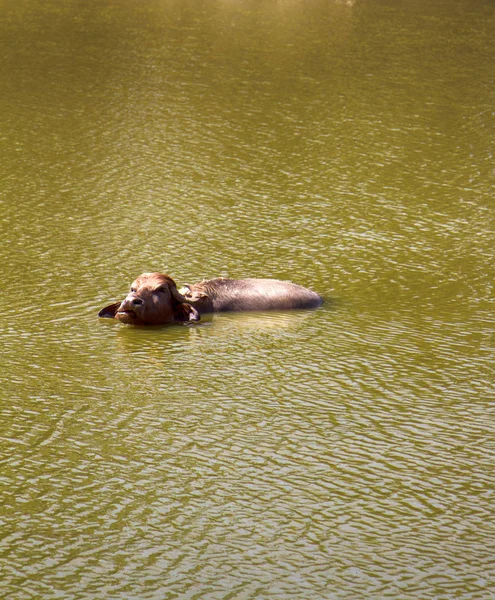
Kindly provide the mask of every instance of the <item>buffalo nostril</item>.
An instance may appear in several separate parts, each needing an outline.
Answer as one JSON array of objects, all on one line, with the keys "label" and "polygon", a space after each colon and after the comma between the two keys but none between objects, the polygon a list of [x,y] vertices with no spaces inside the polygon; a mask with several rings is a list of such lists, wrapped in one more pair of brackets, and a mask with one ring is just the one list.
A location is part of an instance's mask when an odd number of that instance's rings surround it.
[{"label": "buffalo nostril", "polygon": [[143,300],[139,298],[135,298],[132,300],[132,304],[136,306],[142,305],[143,304]]}]

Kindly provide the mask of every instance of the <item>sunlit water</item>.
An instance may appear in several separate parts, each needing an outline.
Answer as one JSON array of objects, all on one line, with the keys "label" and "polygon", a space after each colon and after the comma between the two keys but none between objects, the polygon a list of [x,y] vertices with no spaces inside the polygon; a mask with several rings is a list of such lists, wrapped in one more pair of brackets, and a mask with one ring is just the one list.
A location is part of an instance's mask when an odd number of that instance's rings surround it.
[{"label": "sunlit water", "polygon": [[[495,597],[493,370],[494,190],[493,139],[495,6],[489,0],[301,2],[50,1],[15,1],[0,6],[1,83],[0,178],[2,259],[1,378],[1,597],[19,600],[44,598],[255,599],[486,599]],[[325,306],[311,311],[216,315],[194,326],[140,329],[96,318],[99,308],[124,296],[132,278],[148,270],[164,270],[181,284],[219,275],[286,278],[322,293]]]}]

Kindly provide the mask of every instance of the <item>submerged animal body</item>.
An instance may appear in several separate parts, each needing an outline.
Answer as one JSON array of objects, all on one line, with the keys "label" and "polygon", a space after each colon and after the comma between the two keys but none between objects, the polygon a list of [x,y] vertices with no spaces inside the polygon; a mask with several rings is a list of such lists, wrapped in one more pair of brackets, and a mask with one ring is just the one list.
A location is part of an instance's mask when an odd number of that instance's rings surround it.
[{"label": "submerged animal body", "polygon": [[129,293],[123,301],[111,304],[100,311],[99,316],[103,318],[114,318],[123,323],[139,325],[156,325],[199,321],[201,314],[231,311],[259,311],[315,308],[322,304],[322,298],[316,293],[294,283],[268,279],[240,279],[218,278],[204,281],[178,289],[173,279],[166,274],[156,273],[143,273],[132,284]]}]

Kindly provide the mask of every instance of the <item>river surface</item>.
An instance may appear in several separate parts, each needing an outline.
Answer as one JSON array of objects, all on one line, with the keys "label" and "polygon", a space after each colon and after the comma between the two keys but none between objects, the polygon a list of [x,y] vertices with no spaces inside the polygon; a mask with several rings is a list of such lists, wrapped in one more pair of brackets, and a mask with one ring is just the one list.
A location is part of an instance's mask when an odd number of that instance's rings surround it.
[{"label": "river surface", "polygon": [[[63,0],[4,0],[0,5],[1,387],[0,597],[12,600],[64,599],[349,600],[495,599],[494,294],[495,267],[494,202],[495,6],[492,0]],[[216,315],[196,325],[141,329],[97,318],[98,309],[123,297],[135,276],[153,270],[169,273],[180,285],[215,276],[280,278],[311,287],[326,298],[318,310]]]}]

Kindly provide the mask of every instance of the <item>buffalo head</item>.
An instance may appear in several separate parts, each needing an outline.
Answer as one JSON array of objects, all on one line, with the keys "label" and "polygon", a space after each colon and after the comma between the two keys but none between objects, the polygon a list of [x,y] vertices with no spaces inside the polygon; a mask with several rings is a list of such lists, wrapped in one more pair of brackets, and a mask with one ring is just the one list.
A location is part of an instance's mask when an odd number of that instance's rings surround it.
[{"label": "buffalo head", "polygon": [[141,274],[132,284],[129,293],[123,301],[111,304],[100,311],[98,316],[106,318],[114,318],[123,323],[137,325],[158,325],[181,322],[199,321],[200,317],[198,312],[178,290],[176,285],[172,278],[166,275],[157,272]]}]

